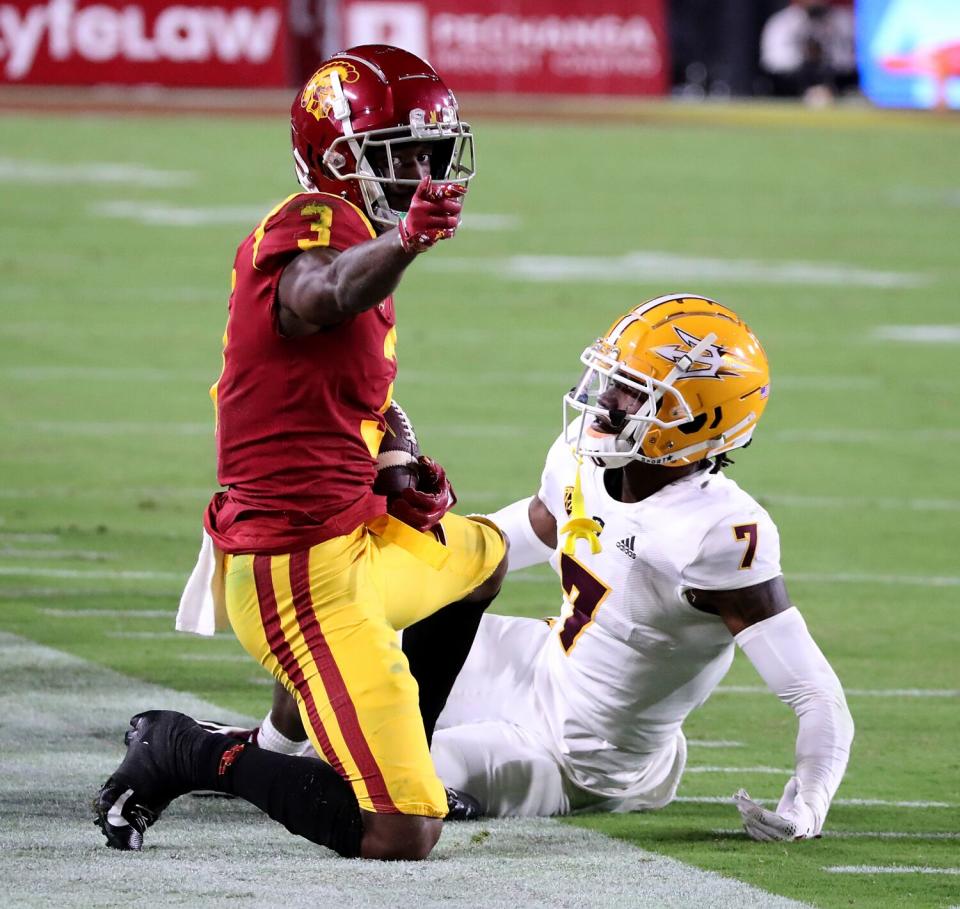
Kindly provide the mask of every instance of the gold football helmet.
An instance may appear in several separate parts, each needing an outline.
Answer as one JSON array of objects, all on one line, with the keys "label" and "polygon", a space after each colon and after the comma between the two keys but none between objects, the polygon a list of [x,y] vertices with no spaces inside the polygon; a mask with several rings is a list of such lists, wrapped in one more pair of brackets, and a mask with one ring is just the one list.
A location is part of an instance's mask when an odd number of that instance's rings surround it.
[{"label": "gold football helmet", "polygon": [[733,311],[706,297],[688,294],[672,294],[652,299],[630,310],[580,356],[586,369],[579,383],[564,398],[564,436],[580,455],[593,458],[606,467],[620,467],[631,461],[681,467],[747,445],[769,398],[770,380],[767,356],[755,335]]}]

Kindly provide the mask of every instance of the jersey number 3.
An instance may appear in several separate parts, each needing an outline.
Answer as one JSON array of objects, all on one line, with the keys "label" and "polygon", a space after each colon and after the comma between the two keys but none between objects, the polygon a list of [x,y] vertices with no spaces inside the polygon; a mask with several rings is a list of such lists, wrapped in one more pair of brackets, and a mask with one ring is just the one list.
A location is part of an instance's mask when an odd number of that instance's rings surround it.
[{"label": "jersey number 3", "polygon": [[567,602],[572,609],[571,613],[564,621],[559,633],[559,640],[565,652],[570,653],[580,636],[594,620],[598,609],[610,593],[610,588],[592,573],[575,558],[563,552],[560,559],[561,583]]}]

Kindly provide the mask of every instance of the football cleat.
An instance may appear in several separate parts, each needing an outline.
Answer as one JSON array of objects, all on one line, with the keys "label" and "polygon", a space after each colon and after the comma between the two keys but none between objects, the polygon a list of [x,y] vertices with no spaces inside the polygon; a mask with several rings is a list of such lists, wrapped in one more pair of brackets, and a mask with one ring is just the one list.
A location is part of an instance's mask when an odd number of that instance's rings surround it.
[{"label": "football cleat", "polygon": [[109,847],[126,851],[141,851],[145,830],[156,822],[162,812],[172,800],[190,791],[191,787],[178,772],[178,750],[183,749],[183,735],[200,729],[191,717],[172,711],[152,710],[132,717],[124,739],[128,750],[122,762],[101,788],[94,802],[95,822],[105,835]]},{"label": "football cleat", "polygon": [[481,819],[484,815],[479,803],[472,795],[446,786],[445,790],[447,799],[448,811],[444,821],[471,821]]}]

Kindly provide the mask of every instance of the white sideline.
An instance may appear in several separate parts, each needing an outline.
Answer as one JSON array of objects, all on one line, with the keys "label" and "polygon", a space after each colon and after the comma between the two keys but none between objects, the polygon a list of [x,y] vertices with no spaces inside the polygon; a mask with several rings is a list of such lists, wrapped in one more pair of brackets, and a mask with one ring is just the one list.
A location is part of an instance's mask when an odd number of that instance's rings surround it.
[{"label": "white sideline", "polygon": [[822,870],[828,873],[841,874],[931,874],[960,875],[960,868],[951,868],[930,866],[868,865],[850,865],[848,866],[825,866]]},{"label": "white sideline", "polygon": [[[120,740],[130,714],[147,707],[162,706],[233,723],[251,722],[184,693],[150,685],[12,635],[0,632],[0,751],[5,757],[0,781],[0,876],[8,893],[29,895],[30,905],[56,905],[62,909],[86,909],[93,905],[139,905],[148,893],[151,907],[227,905],[241,909],[349,906],[353,909],[395,909],[406,904],[431,909],[599,909],[679,907],[758,909],[801,909],[802,904],[578,827],[549,820],[503,820],[447,826],[434,856],[427,863],[346,862],[284,831],[241,801],[178,799],[149,832],[143,854],[133,856],[106,850],[86,808],[99,783],[114,769],[124,750]],[[24,860],[24,854],[39,856],[38,848],[56,860]]]},{"label": "white sideline", "polygon": [[886,325],[876,326],[871,332],[871,337],[876,340],[910,343],[944,343],[953,344],[960,343],[960,325],[952,324],[930,325],[913,324],[911,325]]},{"label": "white sideline", "polygon": [[[850,831],[833,829],[829,827],[823,833],[823,838],[856,839],[901,839],[960,840],[960,833],[946,832],[936,832],[880,831]],[[743,828],[716,828],[712,832],[722,835],[727,835],[743,833]]]},{"label": "white sideline", "polygon": [[36,568],[21,566],[0,566],[0,576],[22,576],[73,579],[107,579],[130,580],[176,580],[183,581],[185,577],[183,573],[173,572],[142,571],[128,570],[83,570],[40,568]]},{"label": "white sideline", "polygon": [[175,609],[145,609],[141,610],[129,609],[96,608],[82,609],[73,609],[44,607],[37,610],[41,615],[58,618],[117,618],[172,619],[175,615]]},{"label": "white sideline", "polygon": [[685,770],[686,774],[724,773],[776,775],[789,777],[795,773],[795,768],[780,768],[765,766],[739,767],[732,767],[713,765],[704,765],[702,766],[687,766]]},{"label": "white sideline", "polygon": [[727,740],[714,740],[692,739],[687,739],[688,746],[700,748],[735,748],[744,747],[744,743],[739,741]]},{"label": "white sideline", "polygon": [[[914,800],[902,801],[879,799],[855,798],[838,798],[833,800],[832,805],[868,807],[925,808],[954,808],[959,806],[951,802]],[[678,796],[673,800],[678,803],[701,804],[732,804],[732,796]],[[757,803],[768,805],[777,805],[778,798],[753,798]]]},{"label": "white sideline", "polygon": [[[879,689],[845,688],[845,694],[858,697],[922,697],[951,698],[960,697],[960,689]],[[715,693],[732,694],[770,694],[769,689],[760,685],[722,685],[715,689]]]},{"label": "white sideline", "polygon": [[0,181],[23,183],[38,183],[46,185],[87,183],[92,184],[123,184],[150,187],[170,187],[187,185],[197,180],[193,172],[161,170],[134,164],[107,162],[66,163],[60,162],[45,162],[29,159],[0,158]]}]

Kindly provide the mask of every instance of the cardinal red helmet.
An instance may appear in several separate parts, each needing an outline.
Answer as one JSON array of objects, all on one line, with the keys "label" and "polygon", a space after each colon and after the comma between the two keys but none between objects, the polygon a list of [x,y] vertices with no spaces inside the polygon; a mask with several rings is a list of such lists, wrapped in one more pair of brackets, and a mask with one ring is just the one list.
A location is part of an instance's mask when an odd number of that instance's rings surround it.
[{"label": "cardinal red helmet", "polygon": [[397,178],[394,169],[394,153],[398,144],[431,143],[431,172],[434,180],[467,183],[474,174],[473,136],[468,124],[460,121],[456,99],[429,64],[410,52],[387,45],[363,45],[341,52],[324,61],[295,98],[291,111],[293,153],[298,179],[306,190],[339,194],[363,209],[380,229],[394,225],[403,214],[392,209],[384,192],[384,184],[416,186],[419,180]]}]

